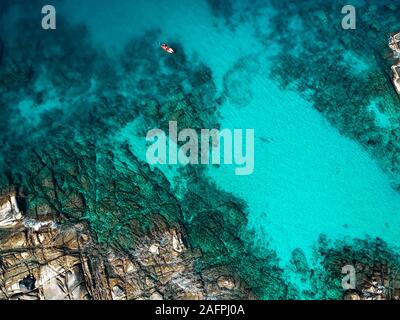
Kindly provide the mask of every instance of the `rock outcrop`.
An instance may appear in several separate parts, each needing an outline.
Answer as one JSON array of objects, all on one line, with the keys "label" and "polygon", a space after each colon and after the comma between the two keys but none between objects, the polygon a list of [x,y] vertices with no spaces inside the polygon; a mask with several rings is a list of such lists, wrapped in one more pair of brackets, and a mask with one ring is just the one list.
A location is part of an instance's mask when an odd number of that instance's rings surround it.
[{"label": "rock outcrop", "polygon": [[138,299],[191,299],[252,298],[240,281],[230,276],[222,275],[222,270],[215,269],[200,273],[195,270],[194,261],[201,253],[195,250],[189,250],[183,241],[183,229],[168,227],[160,217],[157,226],[135,241],[135,248],[128,252],[122,252],[102,246],[95,242],[84,223],[66,224],[58,224],[51,215],[33,219],[24,217],[18,208],[15,194],[2,198],[0,223],[3,233],[0,239],[0,299],[36,300],[40,299],[75,300],[90,299],[113,300]]},{"label": "rock outcrop", "polygon": [[14,226],[22,219],[22,215],[18,208],[18,207],[15,194],[12,194],[7,196],[0,199],[0,229],[8,228]]},{"label": "rock outcrop", "polygon": [[390,37],[389,46],[392,49],[394,58],[398,60],[396,64],[392,66],[393,82],[395,88],[398,94],[400,94],[400,42],[400,32],[395,34]]}]

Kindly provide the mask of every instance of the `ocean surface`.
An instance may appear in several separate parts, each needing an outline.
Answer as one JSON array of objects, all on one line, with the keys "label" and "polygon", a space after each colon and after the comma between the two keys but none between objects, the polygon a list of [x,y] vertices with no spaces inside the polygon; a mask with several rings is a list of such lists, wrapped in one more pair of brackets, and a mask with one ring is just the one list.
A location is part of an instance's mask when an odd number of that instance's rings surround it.
[{"label": "ocean surface", "polygon": [[[154,28],[161,29],[162,38],[152,39],[156,51],[158,42],[179,41],[189,56],[201,60],[211,68],[218,88],[222,92],[222,78],[240,58],[253,65],[243,77],[253,98],[246,106],[238,108],[227,101],[221,108],[220,122],[222,128],[255,128],[255,173],[248,176],[235,176],[233,166],[223,165],[219,168],[210,168],[207,173],[222,189],[231,192],[246,201],[249,207],[249,227],[256,231],[258,241],[270,242],[282,260],[283,265],[289,261],[293,249],[300,248],[310,256],[312,247],[320,234],[326,234],[330,239],[366,236],[379,237],[396,246],[400,224],[400,195],[391,188],[389,181],[374,159],[355,142],[342,135],[334,128],[297,93],[280,89],[276,83],[268,77],[268,55],[274,51],[274,43],[262,44],[253,36],[254,32],[250,23],[240,24],[235,32],[224,26],[222,21],[212,15],[206,3],[202,1],[120,1],[71,1],[62,6],[70,18],[87,25],[95,40],[111,52],[120,50],[128,40]],[[131,144],[143,147],[138,156],[145,160],[145,141],[133,132]],[[268,15],[254,19],[264,19],[268,28]]]},{"label": "ocean surface", "polygon": [[[215,15],[206,1],[156,0],[115,1],[97,0],[69,0],[60,4],[57,9],[69,22],[85,24],[94,42],[105,49],[111,56],[118,55],[133,37],[139,38],[146,32],[156,29],[160,31],[157,38],[147,40],[154,45],[154,50],[160,50],[158,46],[160,42],[181,44],[188,60],[201,61],[211,69],[218,94],[224,94],[224,76],[231,74],[236,87],[230,89],[230,97],[224,100],[218,112],[218,120],[222,128],[255,129],[255,166],[253,175],[240,176],[234,175],[234,166],[224,165],[207,167],[205,174],[221,189],[231,193],[244,201],[248,208],[248,229],[255,232],[254,242],[262,247],[267,244],[277,253],[281,266],[290,277],[291,270],[288,266],[294,249],[300,248],[310,262],[317,241],[322,233],[332,240],[342,240],[366,237],[379,237],[392,246],[397,246],[400,227],[400,193],[393,189],[388,175],[372,154],[366,151],[356,140],[346,136],[313,107],[312,103],[295,90],[282,88],[271,73],[280,44],[277,39],[261,38],[256,33],[255,26],[265,29],[260,33],[267,35],[274,10],[267,5],[256,15],[236,20],[233,29],[222,16]],[[127,140],[140,159],[145,160],[146,142],[140,130],[142,119],[138,118],[114,134],[118,141]],[[347,59],[349,68],[356,74],[364,72],[370,67],[363,57],[355,57],[350,55]],[[370,107],[379,126],[391,126],[390,117],[372,104]],[[177,170],[168,166],[158,166],[172,182],[180,175]],[[320,73],[324,72],[325,66],[321,65]]]}]

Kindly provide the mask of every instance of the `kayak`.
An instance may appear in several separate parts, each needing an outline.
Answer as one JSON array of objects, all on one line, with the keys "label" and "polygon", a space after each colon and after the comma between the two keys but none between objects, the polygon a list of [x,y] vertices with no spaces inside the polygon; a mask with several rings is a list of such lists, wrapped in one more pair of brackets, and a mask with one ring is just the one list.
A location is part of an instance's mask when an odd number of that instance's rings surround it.
[{"label": "kayak", "polygon": [[160,47],[165,51],[170,54],[174,54],[175,52],[173,49],[166,44],[161,44]]}]

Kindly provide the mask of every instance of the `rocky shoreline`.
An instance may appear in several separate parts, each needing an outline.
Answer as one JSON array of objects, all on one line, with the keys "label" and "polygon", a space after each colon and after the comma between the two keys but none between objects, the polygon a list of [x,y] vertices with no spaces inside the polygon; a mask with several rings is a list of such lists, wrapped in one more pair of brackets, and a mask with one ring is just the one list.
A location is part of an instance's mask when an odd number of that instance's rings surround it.
[{"label": "rocky shoreline", "polygon": [[123,253],[111,248],[105,248],[96,243],[84,223],[68,224],[58,224],[52,217],[44,216],[39,219],[27,219],[18,208],[15,194],[9,194],[1,198],[0,223],[1,235],[0,240],[0,299],[24,300],[55,299],[79,300],[84,299],[118,300],[133,299],[140,300],[183,299],[188,300],[211,299],[248,299],[255,298],[245,289],[245,284],[222,269],[217,268],[196,272],[194,268],[194,259],[202,254],[197,250],[189,250],[182,239],[184,235],[183,230],[178,227],[168,227],[160,217],[157,226],[136,241],[134,251]]}]

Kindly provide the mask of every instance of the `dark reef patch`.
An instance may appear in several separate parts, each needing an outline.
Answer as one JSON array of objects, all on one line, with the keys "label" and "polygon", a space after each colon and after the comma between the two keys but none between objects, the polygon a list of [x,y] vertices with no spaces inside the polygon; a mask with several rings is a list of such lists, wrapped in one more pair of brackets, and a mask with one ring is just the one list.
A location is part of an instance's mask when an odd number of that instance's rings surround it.
[{"label": "dark reef patch", "polygon": [[[322,234],[314,247],[312,260],[308,261],[302,250],[298,248],[292,252],[291,267],[292,271],[297,274],[304,286],[303,290],[299,292],[299,296],[308,299],[348,299],[349,297],[366,300],[375,299],[393,299],[400,294],[400,256],[397,249],[389,247],[383,240],[376,238],[353,239],[332,241]],[[354,282],[355,288],[343,288],[343,280],[347,283],[349,274],[343,271],[344,266],[348,273],[349,268],[353,268]]]},{"label": "dark reef patch", "polygon": [[[399,281],[400,255],[388,246],[385,242],[378,238],[355,239],[351,242],[339,241],[333,243],[329,241],[323,236],[321,236],[316,251],[316,255],[320,262],[322,268],[313,272],[314,284],[313,292],[317,294],[316,298],[333,299],[340,299],[347,293],[342,287],[342,280],[345,276],[342,272],[342,268],[347,265],[351,265],[355,268],[356,286],[356,291],[362,298],[373,298],[380,295],[388,299],[390,299],[399,294]],[[378,290],[383,286],[382,293]]]},{"label": "dark reef patch", "polygon": [[257,59],[253,56],[246,56],[240,58],[225,74],[223,78],[223,97],[227,99],[231,103],[235,106],[239,107],[243,107],[247,105],[251,102],[253,98],[253,94],[251,86],[253,78],[256,76],[259,71],[260,67]]},{"label": "dark reef patch", "polygon": [[259,33],[266,28],[266,22],[263,18],[260,24],[257,18],[265,16],[265,10],[270,6],[270,2],[267,0],[226,0],[222,1],[216,0],[206,0],[212,14],[223,21],[222,28],[228,28],[234,32],[238,26],[243,23],[251,23],[257,33]]}]

